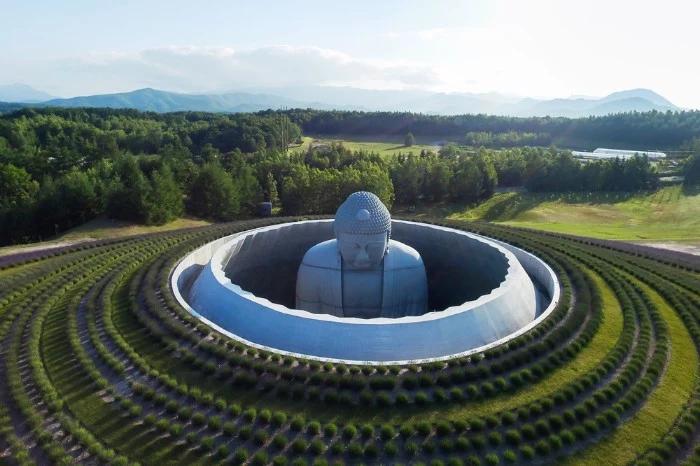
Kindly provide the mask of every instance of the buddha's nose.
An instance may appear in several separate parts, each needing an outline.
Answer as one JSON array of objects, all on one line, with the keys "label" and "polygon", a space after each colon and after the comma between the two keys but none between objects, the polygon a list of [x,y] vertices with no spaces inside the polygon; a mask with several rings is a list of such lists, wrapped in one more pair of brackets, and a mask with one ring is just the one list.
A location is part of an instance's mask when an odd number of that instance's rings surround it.
[{"label": "buddha's nose", "polygon": [[369,256],[365,247],[361,247],[356,257],[356,261],[365,261],[369,259]]}]

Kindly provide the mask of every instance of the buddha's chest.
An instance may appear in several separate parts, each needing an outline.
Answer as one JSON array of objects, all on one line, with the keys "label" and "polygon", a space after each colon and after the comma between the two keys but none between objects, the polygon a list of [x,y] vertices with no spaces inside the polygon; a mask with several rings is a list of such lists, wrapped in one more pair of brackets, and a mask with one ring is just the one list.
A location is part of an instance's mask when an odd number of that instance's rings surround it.
[{"label": "buddha's chest", "polygon": [[342,275],[343,312],[345,317],[354,317],[369,318],[378,317],[381,313],[383,290],[383,270],[369,271],[359,271],[343,270]]}]

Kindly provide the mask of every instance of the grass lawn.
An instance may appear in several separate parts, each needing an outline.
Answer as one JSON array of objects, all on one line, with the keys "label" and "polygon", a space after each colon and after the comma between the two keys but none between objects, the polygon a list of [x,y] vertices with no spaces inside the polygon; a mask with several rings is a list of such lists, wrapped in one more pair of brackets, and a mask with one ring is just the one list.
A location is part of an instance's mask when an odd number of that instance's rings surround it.
[{"label": "grass lawn", "polygon": [[514,226],[600,238],[642,242],[673,241],[700,245],[700,190],[686,191],[682,186],[670,186],[651,193],[573,193],[569,194],[551,193],[507,193],[497,194],[478,206],[463,206],[448,203],[429,206],[418,206],[415,216],[419,218],[446,218],[474,221],[490,221]]},{"label": "grass lawn", "polygon": [[436,152],[440,149],[439,144],[444,141],[417,140],[421,143],[410,147],[405,147],[402,139],[391,140],[387,141],[387,137],[377,141],[370,139],[348,139],[345,137],[332,138],[334,137],[325,136],[321,138],[309,137],[304,137],[302,145],[292,145],[289,150],[296,152],[303,152],[307,151],[310,145],[318,146],[321,145],[329,146],[333,143],[342,143],[345,147],[354,151],[360,151],[375,152],[385,156],[395,156],[400,153],[407,154],[412,151],[416,156],[423,150],[432,150]]}]

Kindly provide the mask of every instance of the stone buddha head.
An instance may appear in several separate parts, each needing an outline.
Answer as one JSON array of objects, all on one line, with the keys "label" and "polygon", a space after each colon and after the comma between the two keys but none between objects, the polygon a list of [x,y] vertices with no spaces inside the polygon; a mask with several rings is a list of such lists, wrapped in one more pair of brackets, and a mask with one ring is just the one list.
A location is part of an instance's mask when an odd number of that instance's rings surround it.
[{"label": "stone buddha head", "polygon": [[387,252],[391,230],[391,220],[389,211],[377,196],[369,192],[362,191],[351,194],[336,212],[334,223],[334,232],[336,236],[339,251],[345,265],[357,270],[370,270],[378,268]]}]

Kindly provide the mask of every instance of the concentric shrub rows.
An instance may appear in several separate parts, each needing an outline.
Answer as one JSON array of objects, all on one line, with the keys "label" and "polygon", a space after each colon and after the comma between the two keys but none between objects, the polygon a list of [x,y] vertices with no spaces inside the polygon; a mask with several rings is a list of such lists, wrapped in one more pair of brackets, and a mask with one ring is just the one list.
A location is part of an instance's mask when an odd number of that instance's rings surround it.
[{"label": "concentric shrub rows", "polygon": [[599,464],[602,453],[615,464],[697,464],[700,452],[696,451],[700,406],[698,368],[700,277],[689,259],[660,258],[644,250],[616,248],[615,244],[491,225],[450,222],[449,226],[471,230],[525,248],[548,262],[559,276],[563,292],[559,306],[544,322],[520,337],[483,353],[442,362],[396,366],[347,365],[290,357],[250,347],[221,335],[189,315],[174,299],[169,286],[170,273],[179,260],[194,248],[227,234],[289,219],[251,221],[95,243],[2,263],[0,277],[0,463],[19,464],[319,464],[540,464],[564,461]]}]

